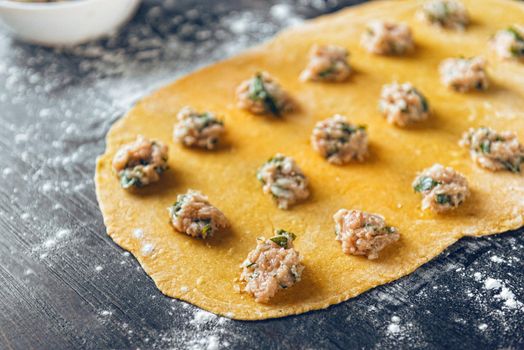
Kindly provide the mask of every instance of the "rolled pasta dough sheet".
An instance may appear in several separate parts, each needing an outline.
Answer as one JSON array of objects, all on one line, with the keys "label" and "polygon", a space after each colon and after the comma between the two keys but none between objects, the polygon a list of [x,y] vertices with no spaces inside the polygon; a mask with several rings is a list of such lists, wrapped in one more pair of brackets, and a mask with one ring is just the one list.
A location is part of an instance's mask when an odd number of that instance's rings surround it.
[{"label": "rolled pasta dough sheet", "polygon": [[[442,30],[417,20],[415,14],[420,2],[409,1],[375,1],[311,21],[282,33],[271,41],[240,55],[190,74],[143,99],[112,127],[107,136],[107,149],[98,159],[96,174],[96,191],[108,233],[117,244],[134,255],[163,294],[187,301],[209,311],[237,319],[254,320],[278,317],[324,308],[406,275],[434,257],[463,236],[481,236],[518,228],[523,225],[524,201],[524,175],[507,172],[492,173],[476,166],[457,142],[468,127],[488,126],[498,130],[515,130],[522,142],[524,134],[524,64],[501,60],[489,50],[488,40],[496,31],[513,23],[524,23],[524,6],[517,2],[498,0],[464,1],[474,22],[464,33]],[[302,280],[291,288],[281,291],[267,304],[257,304],[250,295],[235,290],[235,279],[239,276],[241,263],[256,244],[256,237],[270,235],[276,227],[296,232],[295,248],[302,254],[305,267]],[[335,237],[332,216],[339,208],[358,209],[381,214],[401,232],[401,240],[382,251],[379,259],[371,261],[361,257],[344,255]],[[135,139],[138,133],[169,145],[169,169],[159,182],[133,192],[123,190],[111,168],[112,157],[120,146]],[[370,156],[367,161],[340,166],[331,165],[314,152],[309,143],[309,137],[315,123],[338,113],[347,116],[352,123],[367,125],[370,139]],[[439,215],[420,210],[420,196],[412,191],[411,184],[417,172],[436,162],[453,167],[469,179],[472,195],[457,211]],[[256,177],[256,169],[278,151],[293,157],[310,179],[311,198],[287,211],[279,210],[268,194],[263,194]],[[196,239],[174,231],[170,224],[166,208],[190,188],[202,191],[230,220],[231,228],[207,240]],[[299,104],[299,110],[280,119],[252,115],[235,107],[235,87],[261,69],[272,74]],[[389,125],[376,109],[381,86],[394,81],[410,81],[427,96],[433,116],[416,127],[401,129]],[[225,121],[227,135],[223,146],[217,151],[207,152],[184,148],[172,140],[172,130],[178,110],[185,105],[214,112]],[[412,55],[396,57],[373,56],[360,47],[359,39],[367,21],[378,18],[407,22],[414,32],[416,50]],[[459,56],[483,55],[487,60],[492,85],[487,92],[460,94],[448,90],[439,82],[438,65],[442,59]],[[308,59],[308,50],[315,43],[339,45],[348,48],[354,73],[346,83],[302,83],[298,78]]]}]

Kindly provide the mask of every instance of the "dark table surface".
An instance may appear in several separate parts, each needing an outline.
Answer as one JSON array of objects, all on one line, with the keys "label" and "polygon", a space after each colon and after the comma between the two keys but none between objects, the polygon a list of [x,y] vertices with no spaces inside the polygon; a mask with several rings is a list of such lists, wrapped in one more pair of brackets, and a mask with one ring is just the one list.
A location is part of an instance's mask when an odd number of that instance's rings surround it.
[{"label": "dark table surface", "polygon": [[111,124],[139,98],[153,89],[197,68],[236,53],[269,37],[282,28],[356,2],[303,0],[277,3],[262,1],[165,1],[145,1],[136,17],[120,35],[72,49],[53,50],[31,46],[12,39],[4,30],[0,30],[0,202],[0,349],[187,348],[191,349],[248,348],[332,349],[341,348],[500,348],[511,349],[524,348],[524,321],[523,230],[477,239],[463,239],[440,256],[405,278],[377,288],[347,302],[323,310],[287,318],[257,322],[242,322],[216,317],[186,303],[163,296],[133,258],[116,246],[106,234],[96,200],[93,179],[96,156],[104,151],[104,137]]}]

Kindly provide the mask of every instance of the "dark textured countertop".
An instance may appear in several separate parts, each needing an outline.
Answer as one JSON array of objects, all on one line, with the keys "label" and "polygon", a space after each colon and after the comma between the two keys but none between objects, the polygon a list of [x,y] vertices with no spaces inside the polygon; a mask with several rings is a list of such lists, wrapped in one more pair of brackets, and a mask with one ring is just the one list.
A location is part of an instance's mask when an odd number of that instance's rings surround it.
[{"label": "dark textured countertop", "polygon": [[259,322],[239,322],[217,317],[186,303],[163,296],[133,258],[116,246],[106,234],[96,200],[93,179],[96,156],[104,151],[104,137],[111,124],[140,97],[157,87],[203,65],[236,53],[267,38],[283,27],[298,23],[301,19],[332,11],[359,1],[301,0],[276,4],[264,1],[165,1],[145,1],[134,20],[120,35],[74,49],[55,50],[36,47],[13,40],[4,30],[0,30],[0,175],[0,349],[29,349],[173,348],[204,349],[234,348],[295,349],[380,348],[524,349],[524,239],[522,230],[478,239],[463,239],[440,256],[406,277],[336,306],[298,316]]}]

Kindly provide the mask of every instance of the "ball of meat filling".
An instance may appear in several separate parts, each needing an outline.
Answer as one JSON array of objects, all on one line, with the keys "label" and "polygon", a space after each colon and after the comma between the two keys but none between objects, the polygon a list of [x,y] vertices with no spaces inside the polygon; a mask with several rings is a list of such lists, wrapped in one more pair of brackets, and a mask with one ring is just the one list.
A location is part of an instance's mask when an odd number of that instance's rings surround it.
[{"label": "ball of meat filling", "polygon": [[391,226],[386,225],[384,218],[381,215],[369,213],[357,210],[340,209],[333,217],[335,224],[336,240],[342,244],[342,249],[345,254],[366,256],[369,259],[377,259],[380,251],[389,245],[399,240],[400,236],[396,228]]},{"label": "ball of meat filling", "polygon": [[481,91],[486,90],[489,86],[488,76],[486,72],[486,65],[485,60],[479,57],[475,57],[471,58],[450,58],[443,61],[440,65],[439,69],[442,83],[446,86],[458,92],[468,92],[474,90]]},{"label": "ball of meat filling", "polygon": [[336,115],[328,119],[318,122],[313,130],[311,137],[312,148],[329,162],[334,164],[341,165],[353,161],[363,161],[366,157],[368,153],[368,138],[366,130],[364,126],[356,126],[348,122],[344,116]]},{"label": "ball of meat filling", "polygon": [[263,192],[272,195],[279,208],[283,209],[287,209],[291,206],[308,198],[309,197],[308,180],[302,171],[291,157],[287,157],[281,154],[277,154],[266,162],[257,172],[257,179],[262,183]]},{"label": "ball of meat filling", "polygon": [[408,25],[401,23],[396,23],[389,21],[374,20],[367,24],[366,29],[362,35],[361,40],[362,46],[372,53],[380,55],[401,55],[413,51],[414,47],[414,42],[412,36],[411,30]]},{"label": "ball of meat filling", "polygon": [[435,164],[418,174],[412,185],[414,190],[422,195],[422,210],[430,209],[435,212],[440,213],[446,212],[455,209],[464,202],[470,193],[467,181],[465,177],[450,167],[445,167],[440,164]]},{"label": "ball of meat filling", "polygon": [[498,132],[490,128],[482,127],[477,129],[471,128],[465,133],[459,143],[461,146],[469,149],[471,158],[480,166],[491,171],[506,170],[516,173],[519,173],[524,162],[524,146],[518,141],[516,133],[509,131]]},{"label": "ball of meat filling", "polygon": [[128,189],[134,187],[142,187],[159,180],[162,173],[167,169],[168,153],[168,147],[157,141],[151,141],[140,134],[134,142],[124,145],[118,150],[113,159],[112,164],[113,169],[120,180],[121,188]]},{"label": "ball of meat filling", "polygon": [[410,83],[404,83],[402,84],[394,83],[383,86],[379,103],[379,107],[382,113],[386,118],[389,123],[402,127],[408,126],[427,119],[429,115],[429,105],[424,95],[420,92]]},{"label": "ball of meat filling", "polygon": [[208,202],[208,197],[197,191],[189,190],[186,194],[178,195],[177,200],[168,210],[173,227],[178,231],[193,237],[207,238],[212,236],[220,230],[229,226],[229,222],[223,213]]},{"label": "ball of meat filling", "polygon": [[249,253],[247,259],[243,262],[240,280],[244,285],[243,291],[252,294],[257,302],[266,303],[280,290],[292,287],[295,284],[300,281],[304,267],[301,261],[301,256],[293,247],[294,234],[283,230],[277,230],[275,236],[268,239],[262,238],[257,239],[257,245],[255,249]]},{"label": "ball of meat filling", "polygon": [[237,104],[239,108],[244,109],[254,114],[268,114],[278,117],[295,109],[294,103],[290,97],[276,81],[275,79],[266,72],[259,72],[253,77],[242,82],[236,90]]},{"label": "ball of meat filling", "polygon": [[178,123],[174,126],[173,136],[175,140],[189,147],[197,147],[211,150],[216,148],[225,130],[223,122],[218,120],[214,115],[215,114],[209,112],[199,113],[189,107],[185,107],[177,114]]},{"label": "ball of meat filling", "polygon": [[300,78],[303,81],[316,81],[341,82],[347,79],[351,73],[351,69],[348,62],[349,53],[345,48],[333,45],[314,45],[311,50],[309,63],[305,70],[301,73]]}]

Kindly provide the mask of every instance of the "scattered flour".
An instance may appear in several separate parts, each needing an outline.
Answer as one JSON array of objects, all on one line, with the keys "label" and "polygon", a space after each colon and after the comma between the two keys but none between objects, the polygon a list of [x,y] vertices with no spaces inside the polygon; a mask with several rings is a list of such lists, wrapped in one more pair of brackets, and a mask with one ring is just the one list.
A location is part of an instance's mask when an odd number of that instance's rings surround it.
[{"label": "scattered flour", "polygon": [[59,239],[69,235],[71,232],[71,230],[67,229],[61,229],[56,232],[56,237]]},{"label": "scattered flour", "polygon": [[188,345],[188,349],[193,350],[216,350],[220,349],[220,344],[218,336],[214,335],[209,335],[209,336],[194,340],[191,341]]},{"label": "scattered flour", "polygon": [[521,302],[515,299],[515,296],[513,292],[507,288],[508,287],[503,286],[499,294],[494,297],[501,300],[502,300],[507,308],[514,309],[520,306],[523,306]]},{"label": "scattered flour", "polygon": [[245,341],[242,337],[236,330],[238,325],[226,318],[221,317],[193,306],[182,302],[181,307],[173,308],[177,312],[178,316],[188,320],[184,329],[176,328],[166,334],[161,335],[164,344],[169,344],[169,346],[156,346],[159,348],[177,348],[192,350],[207,350],[228,349],[233,341],[241,339]]},{"label": "scattered flour", "polygon": [[49,192],[53,189],[53,185],[49,182],[45,182],[42,186],[41,188],[44,193],[48,193]]},{"label": "scattered flour", "polygon": [[252,15],[250,13],[246,13],[241,16],[231,19],[229,26],[230,30],[234,33],[239,34],[245,33],[248,29],[250,27],[250,23],[252,19]]},{"label": "scattered flour", "polygon": [[484,289],[491,290],[500,290],[499,294],[497,294],[493,297],[502,301],[503,301],[505,307],[509,309],[522,308],[523,303],[515,299],[515,295],[504,283],[499,280],[489,277],[484,281]]},{"label": "scattered flour", "polygon": [[29,135],[24,133],[20,133],[20,134],[15,135],[15,143],[18,144],[25,142],[27,142],[29,139]]},{"label": "scattered flour", "polygon": [[297,16],[293,9],[292,5],[285,3],[274,4],[270,9],[270,15],[275,19],[283,23],[284,26],[294,26],[299,24],[303,22],[302,18]]},{"label": "scattered flour", "polygon": [[399,325],[395,323],[392,323],[388,325],[387,328],[388,333],[395,334],[400,333],[401,330]]},{"label": "scattered flour", "polygon": [[212,313],[208,312],[204,310],[199,310],[194,313],[194,318],[189,322],[192,324],[198,327],[211,321],[219,317]]},{"label": "scattered flour", "polygon": [[71,234],[71,230],[67,229],[60,229],[52,236],[43,242],[42,247],[39,248],[42,249],[48,249],[52,248],[58,244],[62,239]]},{"label": "scattered flour", "polygon": [[490,259],[491,261],[497,263],[501,263],[505,261],[501,258],[495,255],[493,256],[491,256]]},{"label": "scattered flour", "polygon": [[397,334],[401,332],[401,328],[399,324],[401,319],[397,316],[395,315],[391,317],[391,322],[387,327],[387,332],[390,334]]},{"label": "scattered flour", "polygon": [[144,234],[142,229],[138,228],[137,228],[133,230],[133,236],[137,239],[139,239],[143,237],[143,233]]},{"label": "scattered flour", "polygon": [[270,9],[270,13],[272,17],[278,20],[285,20],[285,19],[290,17],[293,15],[293,11],[291,5],[289,4],[283,3],[279,3],[281,4],[276,4],[271,7]]},{"label": "scattered flour", "polygon": [[150,243],[144,243],[141,248],[140,251],[143,256],[147,256],[151,254],[152,253],[154,249],[154,245]]},{"label": "scattered flour", "polygon": [[39,116],[43,118],[48,117],[51,115],[51,110],[46,108],[42,109],[41,109],[39,113]]},{"label": "scattered flour", "polygon": [[6,168],[4,168],[2,172],[3,176],[6,177],[9,175],[13,174],[14,173],[13,169],[12,169],[8,167]]},{"label": "scattered flour", "polygon": [[485,288],[489,290],[496,289],[500,289],[502,285],[500,281],[499,280],[488,277],[484,282],[484,284]]}]

